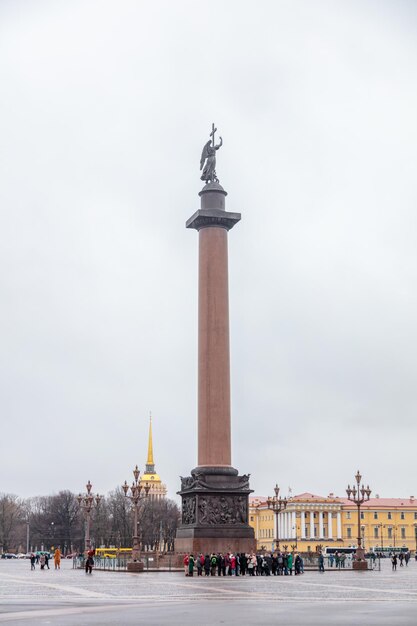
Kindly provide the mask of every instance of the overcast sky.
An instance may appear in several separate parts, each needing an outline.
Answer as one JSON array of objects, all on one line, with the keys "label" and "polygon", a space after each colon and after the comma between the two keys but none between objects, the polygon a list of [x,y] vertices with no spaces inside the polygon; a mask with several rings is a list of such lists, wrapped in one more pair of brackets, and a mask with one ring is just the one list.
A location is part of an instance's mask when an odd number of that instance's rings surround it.
[{"label": "overcast sky", "polygon": [[199,206],[199,158],[214,120],[225,143],[218,154],[217,173],[228,194],[227,210],[242,212],[242,220],[229,234],[233,465],[248,474],[256,495],[268,495],[277,481],[284,491],[343,494],[358,467],[376,495],[416,496],[417,409],[417,216],[417,3],[398,0],[298,1],[50,1],[1,0],[0,5],[0,448],[0,490],[26,496],[82,489],[88,479],[101,494],[129,479],[134,465],[145,468],[149,411],[154,415],[154,462],[172,497],[197,460],[197,233],[185,229],[185,221]]}]

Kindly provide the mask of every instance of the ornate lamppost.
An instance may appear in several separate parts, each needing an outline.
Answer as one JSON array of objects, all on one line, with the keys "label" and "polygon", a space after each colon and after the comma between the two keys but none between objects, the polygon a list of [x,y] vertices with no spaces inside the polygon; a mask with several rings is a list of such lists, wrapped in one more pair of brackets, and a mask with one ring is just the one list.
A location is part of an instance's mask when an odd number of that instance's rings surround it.
[{"label": "ornate lamppost", "polygon": [[279,495],[280,489],[277,483],[274,489],[275,494],[272,498],[268,497],[267,501],[268,509],[270,509],[275,513],[276,523],[276,537],[275,541],[276,545],[276,549],[279,550],[280,541],[278,527],[279,529],[278,523],[278,519],[279,513],[287,507],[287,498],[280,498]]},{"label": "ornate lamppost", "polygon": [[382,553],[384,548],[383,543],[383,528],[385,527],[382,523],[382,522],[377,525],[377,526],[380,530],[381,539],[381,543]]},{"label": "ornate lamppost", "polygon": [[358,538],[357,536],[358,545],[353,563],[353,569],[367,569],[367,562],[366,562],[364,549],[362,546],[361,527],[360,508],[364,502],[370,499],[371,490],[368,485],[366,488],[360,485],[362,477],[359,470],[355,476],[356,485],[354,484],[352,488],[348,485],[346,492],[349,500],[357,506],[358,510]]},{"label": "ornate lamppost", "polygon": [[[138,533],[138,508],[139,502],[147,497],[151,486],[147,482],[144,486],[140,484],[140,472],[137,465],[133,471],[134,479],[130,488],[126,480],[122,486],[125,496],[131,500],[133,507],[134,515],[134,519],[132,543],[132,559],[134,563],[140,560],[140,549]],[[142,495],[141,495],[142,491],[146,492]]]},{"label": "ornate lamppost", "polygon": [[92,485],[89,480],[86,486],[87,493],[83,494],[79,494],[77,498],[78,503],[83,512],[84,517],[85,521],[85,554],[89,551],[91,547],[90,533],[91,517],[91,511],[94,505],[98,506],[102,498],[99,494],[94,495],[92,492]]}]

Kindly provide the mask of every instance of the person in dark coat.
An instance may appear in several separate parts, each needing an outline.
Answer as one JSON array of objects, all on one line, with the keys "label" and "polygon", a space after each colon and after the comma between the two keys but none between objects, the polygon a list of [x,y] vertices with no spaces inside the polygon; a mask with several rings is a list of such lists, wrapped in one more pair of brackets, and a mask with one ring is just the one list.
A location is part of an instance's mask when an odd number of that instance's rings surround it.
[{"label": "person in dark coat", "polygon": [[211,562],[210,555],[206,554],[204,560],[204,568],[205,576],[209,576],[210,572],[210,568]]},{"label": "person in dark coat", "polygon": [[297,554],[295,558],[294,564],[295,574],[295,575],[299,575],[301,572],[301,558],[299,554]]},{"label": "person in dark coat", "polygon": [[92,569],[94,565],[94,560],[92,554],[89,553],[91,552],[90,550],[87,554],[87,558],[85,564],[85,572],[91,574],[92,574]]},{"label": "person in dark coat", "polygon": [[190,554],[189,556],[188,573],[189,577],[193,577],[194,565],[195,562],[193,554]]},{"label": "person in dark coat", "polygon": [[241,553],[240,558],[240,572],[242,576],[245,576],[247,569],[248,561],[247,557],[245,553]]},{"label": "person in dark coat", "polygon": [[222,553],[219,553],[217,556],[217,564],[218,576],[221,576],[223,567],[224,565],[224,559]]}]

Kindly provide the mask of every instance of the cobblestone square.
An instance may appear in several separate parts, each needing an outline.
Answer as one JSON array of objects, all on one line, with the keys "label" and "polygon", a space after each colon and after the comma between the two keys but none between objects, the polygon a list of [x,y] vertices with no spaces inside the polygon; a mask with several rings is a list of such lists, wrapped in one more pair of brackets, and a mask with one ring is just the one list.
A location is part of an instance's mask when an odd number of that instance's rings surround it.
[{"label": "cobblestone square", "polygon": [[244,625],[263,624],[283,624],[287,625],[322,624],[413,625],[417,623],[417,565],[415,561],[393,573],[388,559],[383,561],[381,571],[362,572],[344,571],[308,572],[298,577],[218,577],[187,578],[180,572],[156,572],[137,575],[120,572],[95,572],[90,576],[79,570],[72,569],[72,561],[63,561],[61,570],[31,571],[29,561],[0,561],[0,623],[17,624],[28,623],[67,626],[74,624],[131,624],[144,623],[154,625],[168,624],[177,625],[192,624],[211,625],[237,623]]}]

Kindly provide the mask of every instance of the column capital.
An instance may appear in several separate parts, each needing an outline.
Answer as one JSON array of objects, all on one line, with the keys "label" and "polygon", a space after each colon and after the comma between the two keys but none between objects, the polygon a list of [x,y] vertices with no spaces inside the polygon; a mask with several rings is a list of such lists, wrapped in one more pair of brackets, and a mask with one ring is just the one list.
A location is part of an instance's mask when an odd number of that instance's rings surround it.
[{"label": "column capital", "polygon": [[218,227],[223,228],[229,231],[235,224],[241,220],[241,213],[226,212],[225,210],[217,209],[199,209],[186,221],[186,228],[193,229],[199,231],[204,228],[211,227]]}]

